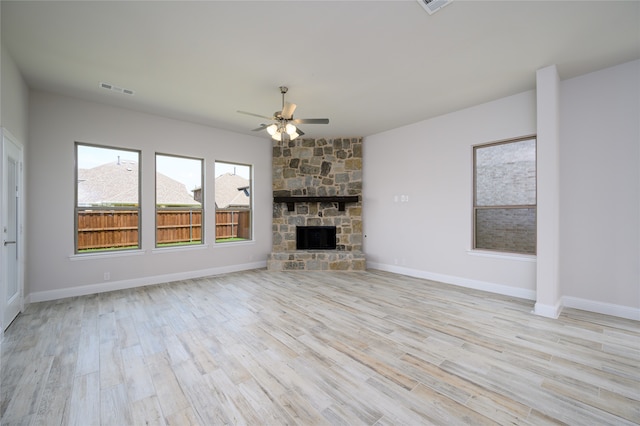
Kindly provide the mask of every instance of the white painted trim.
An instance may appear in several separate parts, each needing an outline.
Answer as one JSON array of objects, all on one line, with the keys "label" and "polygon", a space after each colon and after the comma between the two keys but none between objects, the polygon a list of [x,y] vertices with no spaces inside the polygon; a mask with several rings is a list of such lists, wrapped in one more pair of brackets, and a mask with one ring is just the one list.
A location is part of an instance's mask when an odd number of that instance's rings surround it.
[{"label": "white painted trim", "polygon": [[531,290],[508,286],[501,284],[442,274],[385,264],[372,262],[367,262],[367,268],[376,269],[408,276],[425,279],[458,286],[468,288],[530,300],[536,300],[536,295],[535,291]]},{"label": "white painted trim", "polygon": [[[18,247],[17,253],[18,257],[17,262],[18,271],[19,301],[19,309],[18,313],[24,312],[26,307],[25,303],[26,298],[24,293],[25,285],[26,257],[25,246],[26,212],[25,206],[27,194],[25,171],[25,148],[22,142],[15,138],[11,132],[5,127],[0,127],[0,226],[4,224],[5,217],[1,217],[4,208],[2,204],[4,200],[3,193],[3,188],[5,145],[5,139],[19,149],[19,180],[18,184],[19,188],[19,193],[18,210],[19,214],[17,219],[18,223],[17,241]],[[12,323],[4,324],[5,314],[4,310],[5,304],[4,300],[0,304],[0,328],[2,331],[0,334],[0,342],[4,337],[4,330]],[[0,273],[0,289],[3,293],[6,290],[5,273]],[[5,253],[0,254],[0,271],[5,267]]]},{"label": "white painted trim", "polygon": [[519,261],[535,263],[537,261],[537,257],[534,255],[517,254],[513,253],[495,252],[485,251],[474,249],[468,249],[467,252],[469,255],[474,256],[494,258],[502,259]]},{"label": "white painted trim", "polygon": [[234,241],[218,242],[214,241],[213,246],[214,247],[234,246],[235,245],[251,245],[255,244],[255,240],[241,240],[239,241]]},{"label": "white painted trim", "polygon": [[98,252],[93,252],[73,254],[69,256],[69,260],[73,261],[90,260],[103,259],[117,257],[123,257],[143,255],[146,253],[146,250],[136,249],[128,249],[130,250],[125,250]]},{"label": "white painted trim", "polygon": [[585,299],[568,296],[563,296],[562,299],[563,306],[576,309],[597,313],[614,316],[622,318],[640,321],[640,308],[636,308]]},{"label": "white painted trim", "polygon": [[537,299],[535,314],[550,317],[557,317],[561,310],[561,287],[559,279],[560,259],[560,169],[559,153],[560,141],[559,135],[560,119],[559,115],[560,95],[560,80],[556,65],[550,65],[536,71],[536,127],[537,131],[536,158],[537,169],[536,173],[537,189],[536,227],[537,231],[536,244],[537,257],[536,268],[536,289]]},{"label": "white painted trim", "polygon": [[157,247],[151,250],[151,254],[155,254],[172,253],[184,251],[209,249],[209,244],[197,244],[195,245],[182,245],[162,247]]},{"label": "white painted trim", "polygon": [[216,275],[253,269],[266,268],[266,260],[264,261],[233,265],[194,271],[153,276],[127,280],[116,281],[105,283],[92,284],[47,291],[36,292],[29,294],[29,302],[33,303],[86,295],[139,287],[176,281]]},{"label": "white painted trim", "polygon": [[558,318],[562,309],[562,305],[560,301],[555,305],[548,305],[537,302],[534,307],[533,313],[537,315],[549,318],[556,319]]}]

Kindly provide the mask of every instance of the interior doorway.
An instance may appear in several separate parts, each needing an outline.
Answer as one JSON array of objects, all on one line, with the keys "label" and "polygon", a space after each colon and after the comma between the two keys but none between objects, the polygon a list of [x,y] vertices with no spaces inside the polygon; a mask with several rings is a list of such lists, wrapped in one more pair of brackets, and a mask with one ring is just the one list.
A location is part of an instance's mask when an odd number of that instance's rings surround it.
[{"label": "interior doorway", "polygon": [[2,324],[1,330],[4,331],[11,323],[23,308],[23,244],[22,221],[23,214],[22,207],[22,177],[23,151],[22,146],[6,130],[2,128],[2,183],[1,214],[2,246],[1,262],[0,287],[2,298],[0,305]]}]

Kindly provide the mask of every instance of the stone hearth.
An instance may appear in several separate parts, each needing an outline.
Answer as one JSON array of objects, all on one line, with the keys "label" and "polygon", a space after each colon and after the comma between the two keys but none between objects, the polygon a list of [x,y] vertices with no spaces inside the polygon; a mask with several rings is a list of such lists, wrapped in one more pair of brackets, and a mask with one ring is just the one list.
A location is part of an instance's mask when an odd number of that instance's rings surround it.
[{"label": "stone hearth", "polygon": [[[299,139],[282,143],[274,141],[273,154],[273,250],[267,262],[268,270],[364,270],[366,265],[365,256],[362,252],[362,138],[342,138],[338,139]],[[336,250],[296,250],[296,226],[336,226]],[[296,202],[290,201],[293,196]]]}]

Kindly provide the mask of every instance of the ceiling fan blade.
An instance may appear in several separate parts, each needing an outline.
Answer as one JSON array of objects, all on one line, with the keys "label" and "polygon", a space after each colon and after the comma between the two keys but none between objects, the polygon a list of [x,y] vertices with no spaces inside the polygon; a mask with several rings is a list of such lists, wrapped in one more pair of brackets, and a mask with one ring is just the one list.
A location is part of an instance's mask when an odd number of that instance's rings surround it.
[{"label": "ceiling fan blade", "polygon": [[314,118],[316,119],[309,118],[305,119],[304,118],[300,119],[295,119],[291,121],[295,124],[303,123],[304,124],[328,124],[330,119],[326,118]]},{"label": "ceiling fan blade", "polygon": [[298,126],[296,129],[296,134],[297,132],[299,136],[303,136],[305,134]]},{"label": "ceiling fan blade", "polygon": [[262,115],[249,112],[243,111],[238,110],[237,112],[242,114],[263,118],[270,120],[274,120],[274,117],[270,117]]},{"label": "ceiling fan blade", "polygon": [[286,102],[283,107],[281,114],[283,119],[291,119],[296,108],[296,104]]},{"label": "ceiling fan blade", "polygon": [[265,124],[261,124],[260,127],[253,129],[251,130],[254,131],[259,131],[264,130],[270,125]]}]

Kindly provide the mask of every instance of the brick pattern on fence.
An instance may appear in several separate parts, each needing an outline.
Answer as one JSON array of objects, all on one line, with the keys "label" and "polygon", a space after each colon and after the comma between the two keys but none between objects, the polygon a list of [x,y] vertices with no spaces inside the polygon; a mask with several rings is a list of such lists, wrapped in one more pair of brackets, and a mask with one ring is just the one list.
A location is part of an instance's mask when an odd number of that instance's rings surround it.
[{"label": "brick pattern on fence", "polygon": [[480,209],[476,211],[476,248],[481,249],[494,250],[517,253],[536,254],[536,209],[532,208],[524,208],[522,209]]},{"label": "brick pattern on fence", "polygon": [[[476,206],[485,206],[491,208],[480,208],[475,210],[475,248],[527,254],[536,254],[536,143],[534,138],[501,144],[476,147],[475,153],[476,165]],[[502,208],[507,206],[519,206],[519,208]]]},{"label": "brick pattern on fence", "polygon": [[476,205],[481,206],[512,205],[534,205],[536,201],[536,162],[535,139],[521,141],[476,148]]}]

